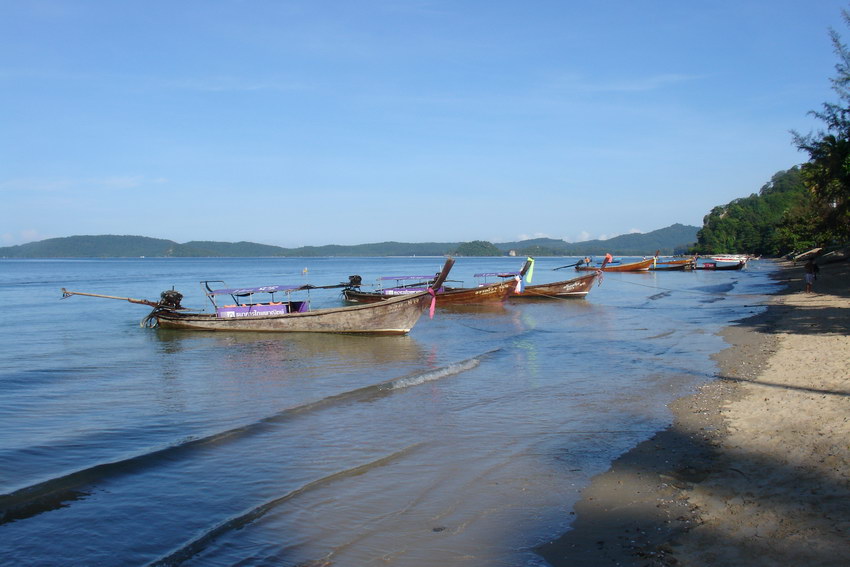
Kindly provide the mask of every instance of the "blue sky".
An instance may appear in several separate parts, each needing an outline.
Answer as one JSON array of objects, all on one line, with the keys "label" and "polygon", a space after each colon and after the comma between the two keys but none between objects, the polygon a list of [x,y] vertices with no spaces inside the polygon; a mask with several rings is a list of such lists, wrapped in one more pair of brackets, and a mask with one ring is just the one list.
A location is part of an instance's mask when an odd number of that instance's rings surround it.
[{"label": "blue sky", "polygon": [[776,173],[806,160],[793,146],[790,129],[808,133],[821,125],[806,113],[836,99],[829,86],[836,62],[828,34],[831,27],[850,40],[840,12],[850,3],[828,0],[668,0],[530,1],[247,1],[0,0],[0,246],[81,234],[131,234],[176,240],[250,241],[292,247],[304,245],[483,240],[504,242],[544,236],[574,241],[651,231],[675,223],[699,225],[712,207],[758,191]]}]

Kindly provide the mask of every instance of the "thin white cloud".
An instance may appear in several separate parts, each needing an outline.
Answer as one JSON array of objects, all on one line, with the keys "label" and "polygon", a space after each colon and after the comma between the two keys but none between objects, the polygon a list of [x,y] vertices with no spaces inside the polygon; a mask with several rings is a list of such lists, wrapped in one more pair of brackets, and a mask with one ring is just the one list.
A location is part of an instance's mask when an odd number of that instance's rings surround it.
[{"label": "thin white cloud", "polygon": [[702,76],[682,74],[668,73],[640,77],[622,78],[615,80],[590,80],[578,75],[563,75],[552,82],[551,86],[559,90],[580,93],[618,93],[655,91],[670,86],[702,79]]}]

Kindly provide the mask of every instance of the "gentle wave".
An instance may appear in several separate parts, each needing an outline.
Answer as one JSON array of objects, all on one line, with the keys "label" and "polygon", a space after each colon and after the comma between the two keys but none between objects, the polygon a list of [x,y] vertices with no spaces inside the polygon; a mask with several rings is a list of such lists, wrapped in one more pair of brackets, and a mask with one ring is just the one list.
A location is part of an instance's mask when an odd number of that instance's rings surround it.
[{"label": "gentle wave", "polygon": [[420,375],[394,380],[387,385],[389,389],[396,390],[414,386],[452,376],[470,370],[478,366],[481,362],[481,358],[473,358],[436,370],[420,374]]},{"label": "gentle wave", "polygon": [[276,507],[292,499],[309,491],[329,484],[337,480],[360,475],[371,470],[402,458],[422,445],[414,444],[394,453],[368,463],[337,472],[308,483],[279,497],[252,508],[244,513],[221,522],[198,537],[182,546],[165,557],[161,558],[149,563],[149,567],[160,567],[180,565],[202,551],[217,538],[228,533],[242,528],[260,518]]},{"label": "gentle wave", "polygon": [[25,519],[66,506],[68,502],[81,499],[87,494],[82,488],[104,478],[120,474],[128,474],[154,464],[163,457],[188,452],[207,444],[238,439],[264,431],[267,427],[285,422],[307,412],[338,404],[375,398],[402,389],[460,374],[478,366],[483,359],[501,350],[495,349],[465,360],[436,369],[386,381],[327,397],[314,402],[290,408],[252,423],[200,438],[190,438],[184,441],[145,453],[110,462],[99,464],[14,491],[5,495],[0,495],[0,525],[13,521]]}]

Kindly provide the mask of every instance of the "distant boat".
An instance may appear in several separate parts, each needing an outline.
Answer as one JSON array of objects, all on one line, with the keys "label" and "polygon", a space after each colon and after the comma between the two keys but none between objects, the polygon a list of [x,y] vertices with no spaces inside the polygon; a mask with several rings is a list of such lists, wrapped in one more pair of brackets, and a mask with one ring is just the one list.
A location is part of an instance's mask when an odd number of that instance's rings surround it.
[{"label": "distant boat", "polygon": [[[407,334],[430,304],[433,308],[435,295],[430,288],[419,292],[393,298],[374,304],[310,310],[308,301],[291,300],[291,293],[316,289],[340,287],[345,284],[329,286],[302,285],[298,286],[275,285],[251,288],[233,288],[211,289],[206,281],[206,294],[214,308],[213,314],[187,310],[180,305],[183,295],[173,290],[162,292],[160,302],[62,290],[63,298],[78,295],[124,300],[153,307],[153,311],[143,320],[143,324],[168,329],[218,331],[285,332],[383,334]],[[448,275],[455,260],[449,257],[440,273],[434,280],[434,286],[440,286]],[[230,297],[234,303],[218,306],[216,297]],[[274,293],[286,293],[287,301],[274,302]],[[254,302],[253,297],[258,294],[269,295],[271,300]]]},{"label": "distant boat", "polygon": [[655,260],[655,257],[640,261],[616,265],[606,265],[598,266],[578,265],[575,269],[579,271],[595,271],[599,270],[607,272],[625,272],[648,271]]},{"label": "distant boat", "polygon": [[746,263],[750,258],[748,255],[736,254],[728,254],[724,255],[715,255],[709,256],[710,259],[719,262],[724,262],[731,263],[742,262]]},{"label": "distant boat", "polygon": [[655,264],[650,267],[650,270],[655,271],[681,271],[693,269],[696,262],[696,257],[691,257],[691,258],[671,260],[657,260]]},{"label": "distant boat", "polygon": [[744,261],[740,261],[734,264],[719,264],[716,262],[705,262],[698,264],[693,268],[696,270],[709,270],[716,271],[739,270],[743,269],[747,263]]}]

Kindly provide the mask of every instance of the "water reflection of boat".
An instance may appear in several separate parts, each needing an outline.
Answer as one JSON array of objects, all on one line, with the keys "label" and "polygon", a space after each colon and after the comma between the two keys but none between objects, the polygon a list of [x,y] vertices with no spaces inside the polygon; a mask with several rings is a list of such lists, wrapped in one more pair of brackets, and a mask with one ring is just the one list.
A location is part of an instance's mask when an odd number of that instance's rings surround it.
[{"label": "water reflection of boat", "polygon": [[502,300],[498,302],[489,302],[465,304],[460,303],[445,305],[441,308],[446,312],[459,314],[485,316],[496,316],[510,313],[510,310]]},{"label": "water reflection of boat", "polygon": [[350,363],[379,364],[416,361],[424,357],[421,345],[410,336],[372,336],[345,334],[294,333],[282,341],[278,337],[262,332],[223,333],[211,331],[199,331],[187,333],[169,329],[158,329],[155,335],[165,350],[177,352],[212,345],[230,350],[238,349],[240,353],[247,355],[239,358],[261,361],[291,360],[293,356],[310,359],[330,357]]}]

